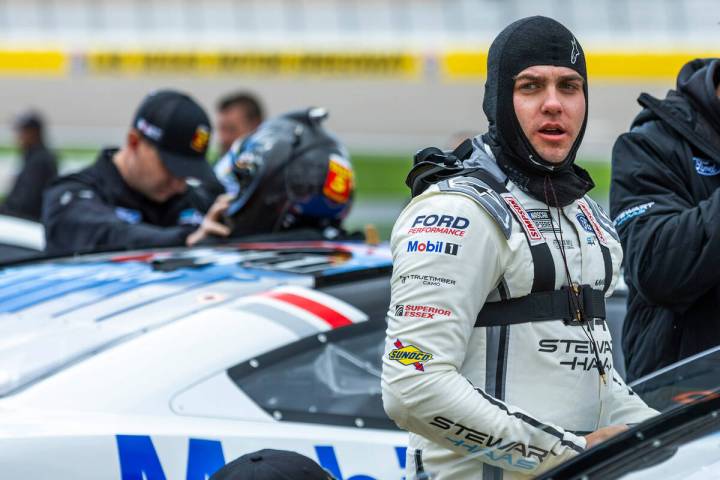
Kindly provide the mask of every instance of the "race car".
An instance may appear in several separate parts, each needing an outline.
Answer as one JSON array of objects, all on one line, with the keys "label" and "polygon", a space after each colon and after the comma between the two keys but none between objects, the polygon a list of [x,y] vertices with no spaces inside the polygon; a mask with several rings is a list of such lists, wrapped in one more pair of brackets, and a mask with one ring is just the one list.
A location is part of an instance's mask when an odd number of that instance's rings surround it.
[{"label": "race car", "polygon": [[4,215],[0,215],[0,263],[39,256],[45,247],[45,243],[44,232],[42,224],[28,220],[11,216]]},{"label": "race car", "polygon": [[[383,412],[379,378],[392,265],[388,246],[371,246],[356,242],[265,242],[232,244],[205,248],[103,253],[17,263],[0,269],[0,478],[47,479],[120,479],[124,480],[207,479],[224,464],[248,452],[266,448],[294,450],[313,458],[338,480],[398,480],[404,477],[407,434],[398,430]],[[708,399],[720,382],[715,374],[720,357],[719,353],[693,359],[634,385],[635,391],[656,408],[669,412],[650,425],[674,425],[676,406]],[[608,322],[616,341],[624,312],[624,293],[621,288],[608,302]],[[651,441],[632,446],[637,455],[656,449]],[[568,465],[580,472],[594,449]],[[571,478],[571,474],[553,473],[549,478]],[[648,434],[644,423],[631,431]]]},{"label": "race car", "polygon": [[8,267],[0,275],[0,477],[31,479],[205,479],[224,464],[245,453],[263,448],[292,449],[315,459],[337,479],[400,479],[404,471],[406,438],[383,413],[379,380],[391,262],[387,249],[352,243],[249,244],[205,249],[99,254]]},{"label": "race car", "polygon": [[639,395],[650,405],[663,413],[640,424],[540,476],[537,480],[590,480],[594,479],[611,480],[615,479],[634,480],[678,479],[703,480],[720,478],[720,377],[717,373],[720,362],[720,346],[683,360],[638,380],[631,385],[635,393]]}]

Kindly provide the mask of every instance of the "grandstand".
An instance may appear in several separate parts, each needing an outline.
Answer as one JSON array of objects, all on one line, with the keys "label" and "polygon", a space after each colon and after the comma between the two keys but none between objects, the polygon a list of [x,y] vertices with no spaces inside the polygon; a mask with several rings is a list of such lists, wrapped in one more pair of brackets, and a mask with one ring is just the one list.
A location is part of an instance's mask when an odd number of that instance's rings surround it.
[{"label": "grandstand", "polygon": [[312,103],[330,108],[333,126],[356,150],[411,152],[421,145],[444,143],[455,131],[485,128],[481,107],[485,56],[488,43],[503,26],[522,15],[545,14],[561,20],[577,33],[588,53],[591,77],[590,120],[583,156],[606,159],[613,139],[626,127],[637,109],[634,100],[642,89],[659,95],[672,86],[675,72],[683,62],[697,55],[718,55],[720,8],[715,0],[323,0],[0,0],[0,86],[4,99],[0,125],[0,146],[10,141],[7,123],[11,114],[32,105],[46,111],[53,125],[51,133],[56,145],[94,145],[118,140],[133,107],[148,89],[172,85],[189,91],[210,109],[219,94],[241,86],[253,90],[265,97],[271,115]]},{"label": "grandstand", "polygon": [[435,48],[455,43],[485,45],[502,26],[521,16],[542,14],[554,17],[582,34],[584,41],[596,47],[651,48],[703,47],[710,40],[717,39],[720,11],[716,0],[472,0],[145,0],[1,0],[0,5],[0,42],[36,43],[42,45],[59,43],[73,47],[101,44],[123,46],[134,44],[147,48],[158,45],[196,46],[206,44],[246,48],[271,48],[281,46],[364,48],[393,48],[402,47]]}]

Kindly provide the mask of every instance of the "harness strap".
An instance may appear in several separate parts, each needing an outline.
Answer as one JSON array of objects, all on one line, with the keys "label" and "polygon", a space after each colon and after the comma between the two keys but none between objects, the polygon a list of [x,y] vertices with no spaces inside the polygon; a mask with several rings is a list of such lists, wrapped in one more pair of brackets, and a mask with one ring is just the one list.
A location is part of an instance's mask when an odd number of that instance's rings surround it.
[{"label": "harness strap", "polygon": [[610,251],[608,247],[601,245],[601,252],[603,257],[604,267],[605,272],[603,293],[607,292],[611,284],[612,280],[612,271],[613,273],[612,261]]},{"label": "harness strap", "polygon": [[[495,203],[479,202],[494,217],[509,238],[510,217],[515,218],[524,234],[531,253],[534,273],[531,293],[525,297],[507,300],[508,291],[502,301],[485,304],[478,316],[475,326],[507,325],[537,321],[563,320],[572,321],[576,318],[569,302],[569,290],[565,287],[559,291],[555,290],[556,270],[550,247],[535,223],[524,208],[507,189],[504,183],[485,170],[476,168],[464,169],[462,161],[470,157],[474,147],[469,139],[463,142],[450,154],[434,148],[422,150],[415,156],[415,164],[406,181],[414,196],[418,195],[432,183],[438,183],[441,189],[468,193],[466,187],[483,188],[465,183],[461,185],[452,185],[450,179],[460,177],[472,177],[482,182],[499,196]],[[586,285],[581,296],[586,318],[605,318],[604,292],[609,288],[612,277],[612,259],[604,234],[588,205],[581,202],[581,208],[589,219],[600,245],[605,271],[605,289],[601,292]],[[506,209],[513,213],[509,216],[498,214],[497,209],[504,211],[500,197],[504,201]],[[479,195],[470,195],[481,199]]]},{"label": "harness strap", "polygon": [[529,246],[533,262],[534,273],[531,293],[553,291],[555,288],[555,266],[549,246],[535,224],[524,209],[511,194],[503,183],[499,182],[485,170],[477,170],[467,175],[481,180],[502,196],[515,218],[522,228]]},{"label": "harness strap", "polygon": [[[570,323],[577,323],[577,313],[573,305],[571,290],[564,286],[561,290],[536,292],[523,297],[485,304],[476,318],[475,327],[505,326],[533,322],[552,321],[563,320]],[[586,319],[606,318],[605,300],[604,293],[587,285],[581,285],[579,296],[580,304]]]}]

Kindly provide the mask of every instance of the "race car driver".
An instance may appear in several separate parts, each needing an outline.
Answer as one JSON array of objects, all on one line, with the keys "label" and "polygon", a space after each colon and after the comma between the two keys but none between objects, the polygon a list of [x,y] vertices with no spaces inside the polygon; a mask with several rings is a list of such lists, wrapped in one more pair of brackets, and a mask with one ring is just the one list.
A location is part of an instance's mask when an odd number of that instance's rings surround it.
[{"label": "race car driver", "polygon": [[558,22],[543,16],[520,19],[504,29],[490,46],[483,108],[491,125],[488,132],[462,144],[450,155],[431,148],[420,152],[407,180],[414,197],[398,218],[392,233],[393,274],[382,378],[383,403],[388,414],[400,427],[410,431],[407,465],[408,478],[467,479],[523,479],[540,474],[605,439],[657,414],[629,389],[613,368],[611,338],[605,323],[604,298],[613,292],[623,254],[612,224],[586,193],[594,186],[588,174],[573,163],[587,123],[587,79],[584,52],[574,35]]},{"label": "race car driver", "polygon": [[232,237],[263,236],[275,239],[327,239],[348,238],[341,225],[352,207],[355,183],[353,170],[348,152],[341,142],[322,126],[329,114],[323,108],[309,108],[304,110],[290,112],[262,123],[256,132],[248,137],[236,141],[226,155],[216,164],[215,172],[231,199],[224,221],[232,228]]},{"label": "race car driver", "polygon": [[200,182],[217,182],[205,157],[211,131],[209,119],[203,109],[190,96],[171,90],[163,90],[148,95],[140,105],[122,149],[103,149],[93,165],[77,173],[58,179],[44,194],[42,220],[45,227],[47,250],[52,253],[69,253],[99,249],[194,245],[211,234],[223,236],[229,234],[229,229],[219,221],[227,205],[227,197],[220,197],[216,203],[205,190],[189,186],[185,179],[193,178]]}]

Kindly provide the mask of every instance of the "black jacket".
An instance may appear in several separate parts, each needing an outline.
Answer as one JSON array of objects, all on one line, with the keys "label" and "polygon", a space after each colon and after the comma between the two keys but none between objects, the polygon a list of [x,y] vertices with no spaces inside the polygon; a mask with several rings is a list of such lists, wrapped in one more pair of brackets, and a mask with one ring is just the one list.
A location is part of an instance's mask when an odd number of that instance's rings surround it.
[{"label": "black jacket", "polygon": [[48,253],[71,253],[96,249],[125,249],[142,247],[183,246],[187,236],[197,228],[204,214],[212,204],[213,198],[203,191],[191,187],[183,194],[174,196],[164,203],[154,202],[128,187],[111,159],[117,150],[107,149],[101,152],[95,164],[77,173],[59,179],[45,192],[42,219],[44,225]]},{"label": "black jacket", "polygon": [[0,213],[24,218],[36,221],[40,221],[43,192],[57,176],[57,163],[54,154],[41,143],[28,149],[23,152],[23,166],[15,181],[14,185],[0,208]]},{"label": "black jacket", "polygon": [[611,212],[625,251],[625,278],[629,287],[628,310],[623,329],[623,349],[625,354],[628,380],[632,380],[686,357],[720,344],[720,187],[720,103],[715,90],[720,78],[720,60],[696,60],[684,66],[678,78],[678,88],[661,101],[643,93],[638,100],[644,109],[635,119],[629,132],[619,137],[613,149],[610,202]]}]

